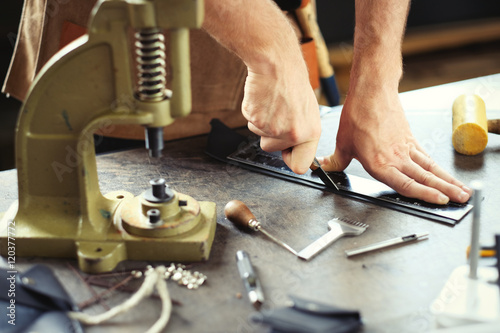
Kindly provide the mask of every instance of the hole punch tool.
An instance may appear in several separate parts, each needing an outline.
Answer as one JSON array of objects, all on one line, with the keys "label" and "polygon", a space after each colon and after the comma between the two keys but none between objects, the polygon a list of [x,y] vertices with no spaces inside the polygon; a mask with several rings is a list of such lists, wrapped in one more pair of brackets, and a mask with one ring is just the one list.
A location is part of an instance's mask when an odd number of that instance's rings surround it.
[{"label": "hole punch tool", "polygon": [[295,255],[299,255],[295,250],[285,243],[279,240],[273,236],[263,229],[261,223],[257,220],[255,216],[246,205],[242,202],[238,200],[232,200],[226,204],[225,209],[225,214],[226,218],[235,224],[245,228],[249,228],[255,231],[260,231],[266,236],[274,242],[287,250]]},{"label": "hole punch tool", "polygon": [[363,223],[342,218],[335,218],[327,222],[328,224],[329,232],[328,232],[305,248],[298,253],[299,258],[306,260],[309,260],[321,252],[331,244],[340,238],[344,236],[357,236],[363,233],[369,226]]}]

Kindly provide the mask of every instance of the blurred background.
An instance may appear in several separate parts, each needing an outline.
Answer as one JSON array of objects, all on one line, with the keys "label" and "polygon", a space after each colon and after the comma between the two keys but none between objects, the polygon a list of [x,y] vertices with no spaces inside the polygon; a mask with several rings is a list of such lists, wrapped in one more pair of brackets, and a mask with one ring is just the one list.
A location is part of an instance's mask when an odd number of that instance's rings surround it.
[{"label": "blurred background", "polygon": [[[500,2],[488,0],[414,0],[411,4],[403,46],[404,68],[404,75],[400,85],[400,92],[492,74],[500,73]],[[334,67],[336,79],[343,97],[346,92],[352,52],[352,42],[354,27],[354,1],[326,0],[316,0],[318,24],[330,51],[330,60]]]},{"label": "blurred background", "polygon": [[[491,74],[500,73],[500,2],[491,0],[417,0],[412,2],[403,48],[404,64],[404,76],[400,86],[402,92]],[[316,0],[318,22],[330,52],[330,59],[334,67],[337,81],[342,97],[346,92],[352,52],[352,37],[354,29],[354,0]],[[23,0],[11,0],[3,3],[0,13],[0,78],[3,83],[14,48]],[[14,168],[14,133],[17,114],[21,103],[2,94],[0,98],[0,170]]]},{"label": "blurred background", "polygon": [[[17,33],[18,26],[21,14],[23,2],[22,0],[11,0],[2,2],[0,13],[0,78],[2,86],[10,63],[10,59],[14,49]],[[12,98],[7,98],[4,94],[0,94],[0,170],[10,169],[15,167],[14,162],[14,133],[17,116],[21,103]]]}]

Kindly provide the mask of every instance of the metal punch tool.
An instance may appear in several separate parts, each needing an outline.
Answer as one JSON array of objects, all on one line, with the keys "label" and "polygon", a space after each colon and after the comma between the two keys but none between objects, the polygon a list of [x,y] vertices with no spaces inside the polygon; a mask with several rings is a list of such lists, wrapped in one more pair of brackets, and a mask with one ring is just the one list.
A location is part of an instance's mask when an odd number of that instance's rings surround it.
[{"label": "metal punch tool", "polygon": [[240,276],[243,280],[248,297],[251,303],[257,308],[264,303],[264,296],[263,292],[258,276],[253,267],[249,256],[247,252],[242,250],[238,250],[236,254],[237,265]]}]

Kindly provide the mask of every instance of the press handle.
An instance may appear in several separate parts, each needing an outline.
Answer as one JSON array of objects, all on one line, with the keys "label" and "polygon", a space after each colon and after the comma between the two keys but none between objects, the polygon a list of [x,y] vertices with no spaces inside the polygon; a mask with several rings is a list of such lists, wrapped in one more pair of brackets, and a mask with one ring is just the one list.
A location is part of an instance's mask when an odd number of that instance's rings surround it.
[{"label": "press handle", "polygon": [[224,211],[226,218],[235,224],[244,227],[248,228],[251,220],[256,220],[256,218],[247,206],[242,202],[238,200],[230,200],[226,205]]}]

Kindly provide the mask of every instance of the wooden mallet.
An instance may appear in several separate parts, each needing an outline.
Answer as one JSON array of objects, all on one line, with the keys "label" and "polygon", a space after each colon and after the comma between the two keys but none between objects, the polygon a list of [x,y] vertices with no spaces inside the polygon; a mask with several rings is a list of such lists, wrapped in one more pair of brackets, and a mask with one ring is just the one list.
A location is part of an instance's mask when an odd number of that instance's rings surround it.
[{"label": "wooden mallet", "polygon": [[466,155],[475,155],[481,153],[485,148],[488,142],[488,133],[500,134],[500,119],[488,120],[486,116],[486,109],[484,101],[479,96],[471,94],[465,94],[460,96],[454,101],[452,109],[453,113],[452,118],[452,140],[455,150],[460,153]]}]

